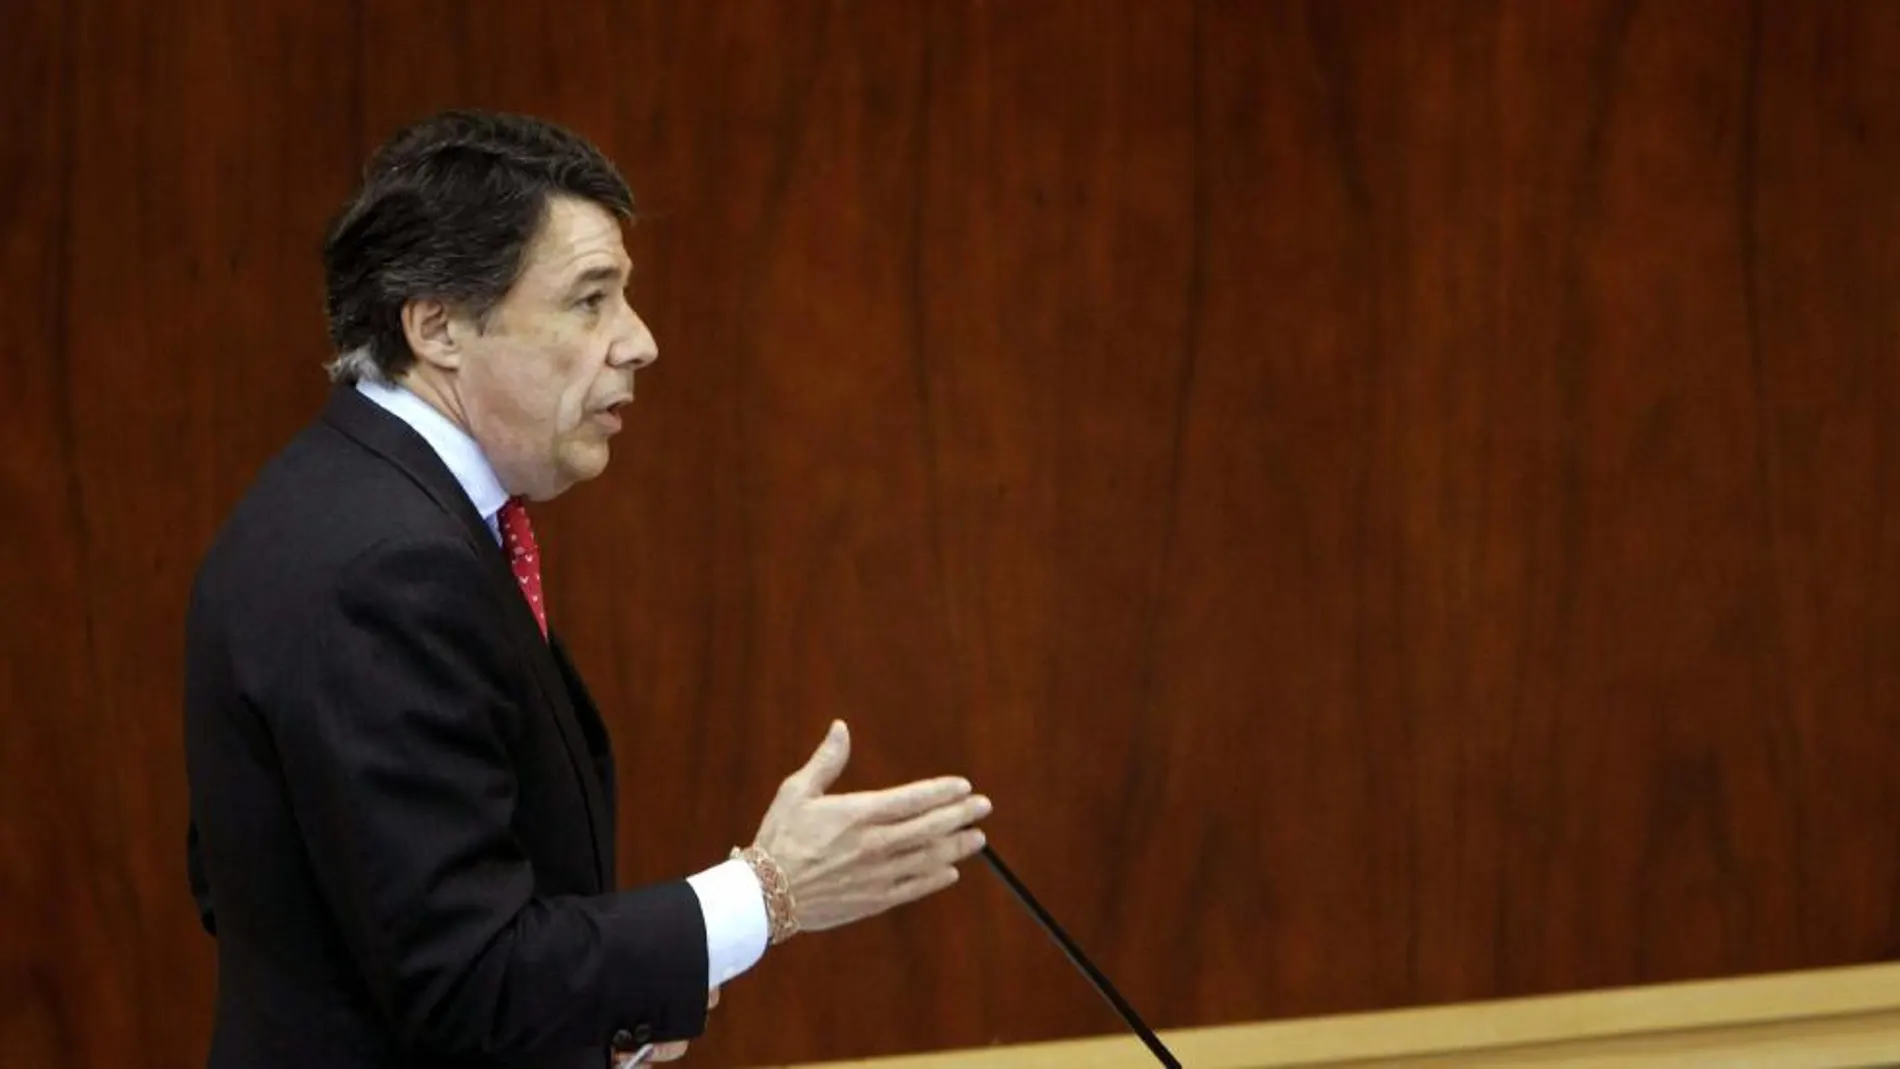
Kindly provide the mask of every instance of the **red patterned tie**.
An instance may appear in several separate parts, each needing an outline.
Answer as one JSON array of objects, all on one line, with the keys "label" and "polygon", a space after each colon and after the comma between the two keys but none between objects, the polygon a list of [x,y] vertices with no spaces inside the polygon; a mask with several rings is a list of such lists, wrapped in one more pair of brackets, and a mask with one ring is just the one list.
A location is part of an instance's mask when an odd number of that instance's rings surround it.
[{"label": "red patterned tie", "polygon": [[501,508],[497,517],[504,551],[508,554],[514,574],[531,608],[545,638],[547,633],[547,624],[542,592],[538,550],[531,525],[525,507],[519,498],[510,498]]}]

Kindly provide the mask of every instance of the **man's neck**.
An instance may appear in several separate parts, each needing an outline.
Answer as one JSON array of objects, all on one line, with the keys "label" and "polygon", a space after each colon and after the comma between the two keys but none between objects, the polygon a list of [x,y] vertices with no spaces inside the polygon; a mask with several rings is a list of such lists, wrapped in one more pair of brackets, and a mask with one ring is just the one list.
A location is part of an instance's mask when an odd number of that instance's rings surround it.
[{"label": "man's neck", "polygon": [[418,364],[396,378],[394,384],[414,394],[464,432],[474,437],[469,420],[452,383],[447,381],[442,374]]}]

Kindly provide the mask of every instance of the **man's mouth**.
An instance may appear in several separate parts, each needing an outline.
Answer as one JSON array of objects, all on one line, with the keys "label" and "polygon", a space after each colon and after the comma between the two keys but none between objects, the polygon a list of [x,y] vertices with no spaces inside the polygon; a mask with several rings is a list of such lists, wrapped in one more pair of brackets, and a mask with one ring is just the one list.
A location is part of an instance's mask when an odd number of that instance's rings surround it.
[{"label": "man's mouth", "polygon": [[612,431],[618,431],[622,425],[622,410],[631,404],[631,398],[622,398],[613,401],[595,410],[594,414],[595,420],[606,426]]}]

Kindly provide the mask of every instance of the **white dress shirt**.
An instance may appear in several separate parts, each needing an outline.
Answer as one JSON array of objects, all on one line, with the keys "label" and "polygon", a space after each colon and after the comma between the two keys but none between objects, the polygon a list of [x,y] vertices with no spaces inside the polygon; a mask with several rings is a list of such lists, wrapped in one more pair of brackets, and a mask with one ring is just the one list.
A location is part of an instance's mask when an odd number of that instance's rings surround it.
[{"label": "white dress shirt", "polygon": [[[705,920],[710,984],[721,986],[759,962],[768,944],[769,924],[760,886],[749,865],[733,858],[687,879],[699,900]],[[419,396],[402,387],[360,381],[355,388],[369,399],[402,420],[426,440],[454,476],[499,543],[498,512],[509,496],[474,439]]]}]

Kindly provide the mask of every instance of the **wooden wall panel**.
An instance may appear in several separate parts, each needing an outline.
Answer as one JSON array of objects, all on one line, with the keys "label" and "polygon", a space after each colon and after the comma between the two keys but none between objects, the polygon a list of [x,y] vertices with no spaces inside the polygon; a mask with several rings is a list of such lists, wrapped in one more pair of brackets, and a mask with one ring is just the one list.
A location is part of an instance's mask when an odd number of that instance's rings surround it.
[{"label": "wooden wall panel", "polygon": [[109,937],[95,921],[124,889],[110,851],[91,834],[101,823],[92,791],[94,749],[75,729],[74,718],[89,710],[91,693],[85,673],[88,632],[79,541],[88,523],[76,500],[71,409],[73,385],[63,366],[69,193],[63,178],[67,132],[64,103],[72,83],[60,47],[68,25],[57,0],[13,4],[0,77],[0,254],[0,307],[6,327],[3,380],[10,403],[0,426],[0,488],[8,503],[0,539],[0,605],[5,605],[4,659],[0,659],[0,868],[0,1053],[11,1065],[28,1053],[45,1062],[58,1052],[78,1049],[89,1021],[130,1035],[128,988],[113,978]]},{"label": "wooden wall panel", "polygon": [[36,876],[38,892],[6,906],[6,929],[35,950],[23,966],[36,991],[23,1020],[0,1035],[0,1062],[16,1066],[131,1059],[169,1065],[203,1060],[215,961],[191,915],[182,854],[186,816],[179,712],[181,632],[186,586],[212,530],[262,458],[303,420],[321,385],[320,271],[314,256],[319,228],[356,164],[353,124],[307,120],[316,101],[347,100],[351,71],[334,63],[350,26],[348,8],[208,2],[186,17],[157,5],[86,2],[49,6],[60,32],[23,51],[61,76],[19,96],[20,112],[56,132],[21,183],[47,240],[37,245],[50,286],[8,288],[9,308],[51,324],[53,344],[31,343],[11,363],[48,388],[14,402],[32,427],[44,420],[59,450],[32,465],[36,480],[12,496],[28,515],[46,515],[7,547],[7,571],[37,589],[8,605],[9,660],[27,687],[6,718],[23,743],[2,772],[26,787],[4,821],[46,840],[23,870]]},{"label": "wooden wall panel", "polygon": [[[366,152],[398,123],[451,103],[518,108],[573,123],[623,162],[643,204],[635,295],[662,345],[609,474],[544,511],[551,603],[610,716],[625,769],[624,878],[666,878],[721,858],[836,714],[857,727],[852,787],[957,769],[998,798],[992,837],[1155,1023],[1184,1026],[1873,960],[1900,951],[1900,712],[1900,303],[1900,9],[1879,1],[983,2],[200,4],[188,15],[126,0],[16,1],[0,56],[0,239],[8,360],[5,714],[0,726],[0,1062],[197,1064],[214,974],[185,893],[177,629],[195,557],[255,466],[321,402],[318,240]],[[793,1061],[1087,1034],[1115,1022],[980,869],[955,893],[880,922],[790,945],[728,992],[699,1064]]]}]

